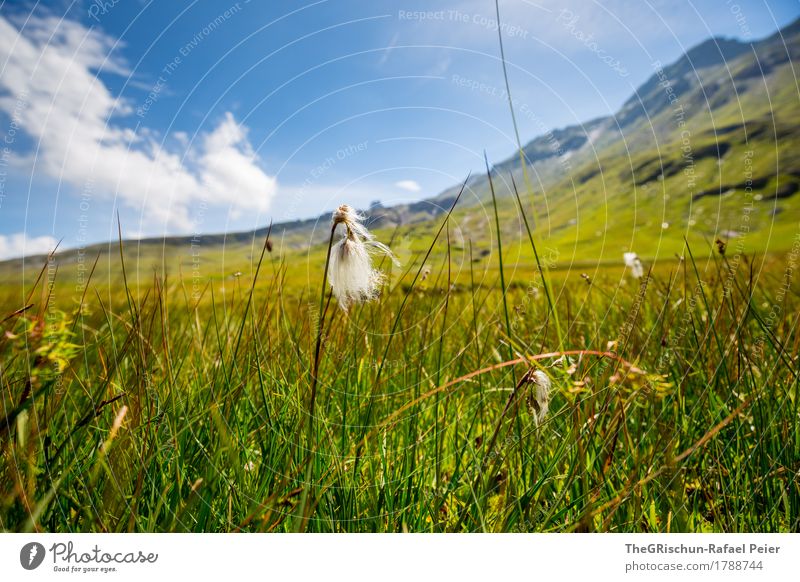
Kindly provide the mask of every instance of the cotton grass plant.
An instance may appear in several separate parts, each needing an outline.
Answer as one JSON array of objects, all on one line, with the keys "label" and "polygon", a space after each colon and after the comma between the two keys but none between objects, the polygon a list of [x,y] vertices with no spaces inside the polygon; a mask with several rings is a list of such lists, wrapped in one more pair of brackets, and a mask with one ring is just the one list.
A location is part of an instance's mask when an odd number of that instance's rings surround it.
[{"label": "cotton grass plant", "polygon": [[[699,269],[689,248],[683,270],[655,263],[634,319],[610,293],[590,293],[619,283],[617,270],[594,273],[591,287],[565,273],[561,292],[551,295],[547,265],[539,261],[532,228],[528,225],[521,196],[513,189],[548,301],[518,315],[506,307],[527,300],[518,279],[484,287],[474,283],[472,259],[457,289],[448,299],[450,312],[430,310],[437,279],[429,266],[451,253],[435,247],[467,183],[468,177],[423,257],[370,315],[371,345],[359,341],[357,326],[333,325],[337,315],[382,293],[382,276],[371,260],[389,249],[377,242],[352,207],[342,206],[334,214],[326,252],[317,313],[283,299],[293,281],[290,267],[300,256],[276,254],[274,276],[259,282],[256,267],[245,303],[233,294],[216,305],[211,284],[202,301],[180,301],[182,281],[155,279],[143,295],[132,294],[124,273],[122,242],[115,276],[122,270],[124,286],[91,286],[73,322],[81,349],[58,377],[45,365],[32,378],[31,342],[42,341],[24,325],[44,316],[32,298],[38,289],[48,306],[52,289],[44,277],[47,261],[22,305],[15,287],[4,290],[8,308],[0,314],[0,359],[3,363],[0,430],[0,529],[15,531],[544,531],[798,531],[800,525],[798,413],[797,292],[775,295],[786,274],[785,259],[755,258],[756,270],[715,253],[708,268]],[[338,356],[324,363],[325,395],[315,410],[323,345]],[[522,374],[505,403],[492,397],[492,387],[508,385],[515,369]],[[579,358],[568,370],[538,364],[567,356]],[[535,417],[528,427],[517,411],[524,394]],[[660,390],[642,369],[670,378],[671,389]],[[426,324],[407,333],[400,326],[403,316]],[[779,303],[787,316],[770,322],[767,310]],[[632,253],[631,274],[644,277],[641,261]],[[395,352],[402,361],[402,374],[385,364]],[[511,345],[516,358],[504,360],[501,345]],[[73,301],[64,286],[52,301]],[[607,344],[607,351],[564,348]],[[430,292],[414,288],[430,274]],[[439,350],[425,349],[437,332]],[[253,449],[259,463],[241,453]],[[327,310],[334,297],[342,309]]]},{"label": "cotton grass plant", "polygon": [[549,405],[552,387],[552,383],[548,375],[544,372],[540,370],[535,370],[531,375],[532,388],[528,400],[528,404],[535,422],[538,425],[542,423],[546,417],[549,410]]},{"label": "cotton grass plant", "polygon": [[[313,427],[318,385],[318,377],[326,307],[325,296],[329,281],[332,295],[337,299],[340,308],[345,312],[355,303],[372,300],[376,298],[385,279],[383,273],[372,267],[372,255],[377,252],[387,255],[399,267],[399,263],[390,248],[376,240],[363,223],[365,217],[348,204],[341,204],[332,215],[331,228],[321,289],[316,341],[312,366],[308,424],[307,429],[307,446],[312,458],[307,464],[305,478],[306,486],[303,491],[301,503],[301,513],[298,520],[298,531],[304,528],[309,492],[313,478],[313,458],[315,447]],[[335,234],[339,225],[345,226],[342,238],[334,244]]]},{"label": "cotton grass plant", "polygon": [[[348,324],[319,268],[313,283],[323,302],[320,313],[280,297],[306,292],[299,251],[266,262],[261,280],[242,269],[256,293],[188,301],[181,299],[181,280],[156,279],[140,296],[123,288],[92,282],[83,315],[75,315],[77,354],[68,358],[58,391],[54,367],[31,356],[46,338],[27,325],[39,317],[36,296],[49,293],[44,274],[21,301],[8,291],[0,348],[4,369],[0,412],[1,526],[8,531],[311,531],[315,532],[424,531],[798,531],[800,499],[797,477],[798,435],[797,292],[778,295],[786,264],[776,257],[756,260],[763,273],[755,280],[748,265],[731,263],[715,252],[703,268],[687,248],[685,266],[655,264],[634,322],[621,298],[594,292],[573,272],[563,274],[563,299],[558,302],[569,350],[548,352],[559,341],[543,297],[524,313],[511,312],[513,337],[507,337],[497,266],[484,286],[471,284],[473,263],[454,271],[449,315],[433,308],[446,288],[446,227],[457,215],[444,217],[426,252],[415,257],[403,282],[381,292],[380,303],[364,304],[369,344],[361,327]],[[613,290],[623,266],[620,261],[593,274],[593,286]],[[52,301],[68,306],[71,279],[59,272]],[[510,306],[526,301],[525,279],[507,279]],[[320,381],[319,397],[309,419],[309,362]],[[319,265],[347,227],[337,225],[331,243],[313,249]],[[768,309],[780,299],[787,315],[768,325]],[[325,320],[320,352],[331,357],[315,358],[315,330]],[[659,388],[651,375],[668,375],[672,387]],[[718,335],[732,329],[737,341],[717,344]],[[507,361],[502,342],[513,342],[515,358]],[[414,288],[429,266],[428,290]],[[628,335],[610,346],[623,328]],[[572,365],[555,364],[566,356]]]},{"label": "cotton grass plant", "polygon": [[383,273],[372,267],[372,255],[377,252],[387,255],[395,265],[399,266],[399,262],[389,248],[375,238],[363,224],[364,216],[347,204],[338,207],[332,218],[332,227],[334,231],[340,223],[345,229],[342,238],[330,248],[330,267],[329,280],[333,294],[342,309],[346,312],[353,303],[372,300],[377,296],[385,278]]},{"label": "cotton grass plant", "polygon": [[629,268],[632,277],[638,279],[642,278],[644,274],[644,270],[641,262],[636,252],[626,252],[623,256],[624,261],[625,265]]}]

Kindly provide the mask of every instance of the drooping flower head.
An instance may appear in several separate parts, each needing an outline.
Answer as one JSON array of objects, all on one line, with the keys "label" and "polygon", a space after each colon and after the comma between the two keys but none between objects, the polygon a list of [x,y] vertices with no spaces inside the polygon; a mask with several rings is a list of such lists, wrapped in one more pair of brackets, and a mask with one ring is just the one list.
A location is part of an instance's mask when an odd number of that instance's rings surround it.
[{"label": "drooping flower head", "polygon": [[332,219],[334,228],[341,223],[345,228],[344,236],[331,248],[329,279],[333,293],[342,309],[347,311],[352,303],[374,299],[377,295],[384,278],[383,274],[372,267],[372,253],[377,252],[383,253],[390,257],[395,264],[399,264],[387,246],[375,240],[373,235],[362,223],[364,217],[348,205],[340,205],[333,214]]},{"label": "drooping flower head", "polygon": [[624,259],[625,265],[631,269],[631,276],[638,279],[644,276],[644,272],[643,267],[641,262],[638,256],[635,252],[625,252],[624,255]]},{"label": "drooping flower head", "polygon": [[541,423],[547,415],[549,408],[549,403],[552,385],[550,378],[546,373],[540,370],[536,370],[530,374],[530,381],[533,385],[528,398],[528,404],[534,419],[537,425]]}]

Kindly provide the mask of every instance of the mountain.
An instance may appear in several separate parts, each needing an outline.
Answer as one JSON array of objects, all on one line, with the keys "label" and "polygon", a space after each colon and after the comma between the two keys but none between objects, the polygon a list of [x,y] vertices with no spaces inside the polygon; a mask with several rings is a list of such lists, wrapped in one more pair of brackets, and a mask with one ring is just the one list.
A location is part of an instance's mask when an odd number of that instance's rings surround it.
[{"label": "mountain", "polygon": [[[618,261],[623,251],[634,250],[648,256],[669,258],[682,251],[685,238],[705,252],[713,252],[713,240],[723,239],[739,252],[785,251],[792,245],[800,215],[800,92],[796,75],[800,48],[800,19],[767,38],[751,43],[714,37],[694,47],[671,65],[655,65],[653,73],[615,114],[540,135],[522,147],[528,169],[524,173],[519,153],[496,165],[491,172],[499,202],[510,197],[515,182],[531,215],[538,218],[547,245],[558,251],[560,265],[583,260]],[[489,180],[483,175],[474,177],[468,185],[479,204],[490,200]],[[520,226],[510,211],[503,227],[505,237],[520,239]],[[444,191],[439,197],[451,198],[456,187]]]},{"label": "mountain", "polygon": [[[673,63],[655,67],[652,74],[615,114],[549,132],[526,143],[522,152],[528,167],[524,173],[519,151],[492,167],[491,171],[503,218],[504,236],[519,239],[521,232],[510,185],[512,176],[547,242],[561,257],[618,261],[621,251],[635,249],[643,255],[670,256],[682,248],[684,236],[705,245],[719,237],[735,242],[742,251],[786,250],[791,243],[800,213],[800,131],[800,95],[795,67],[800,56],[800,18],[769,37],[752,43],[715,37],[698,44]],[[205,263],[237,253],[251,261],[266,232],[266,228],[251,232],[203,236],[193,246],[191,237],[158,238],[127,243],[155,263],[172,253],[187,257],[196,246],[203,246]],[[448,209],[461,185],[455,185],[429,200],[387,208],[377,205],[369,210],[373,228],[402,229],[424,234],[432,219]],[[273,236],[289,252],[324,243],[328,215],[317,218],[273,225]],[[490,226],[478,205],[490,197],[488,178],[478,173],[468,181],[469,193],[459,205],[459,216],[476,240],[486,240]],[[115,242],[84,250],[84,254],[117,252]],[[63,266],[79,261],[75,250],[58,254]],[[19,268],[20,259],[0,265],[0,273]]]},{"label": "mountain", "polygon": [[[798,94],[794,66],[800,56],[800,18],[769,37],[753,43],[733,39],[711,38],[694,47],[673,63],[656,69],[615,114],[550,132],[535,138],[523,147],[526,162],[536,176],[538,186],[546,188],[563,180],[564,170],[573,171],[581,183],[601,173],[603,164],[598,162],[609,155],[618,156],[650,149],[652,160],[659,160],[658,150],[686,135],[721,134],[719,156],[729,152],[729,140],[765,137],[777,138],[798,125]],[[499,174],[512,174],[519,186],[523,178],[520,156],[516,153],[492,168]],[[469,185],[477,191],[488,194],[488,182],[485,177],[478,177]],[[511,191],[502,183],[495,188],[501,196]],[[450,197],[457,187],[442,192],[441,197]],[[698,157],[706,157],[710,153],[701,146]],[[776,127],[771,136],[764,136],[774,123]]]}]

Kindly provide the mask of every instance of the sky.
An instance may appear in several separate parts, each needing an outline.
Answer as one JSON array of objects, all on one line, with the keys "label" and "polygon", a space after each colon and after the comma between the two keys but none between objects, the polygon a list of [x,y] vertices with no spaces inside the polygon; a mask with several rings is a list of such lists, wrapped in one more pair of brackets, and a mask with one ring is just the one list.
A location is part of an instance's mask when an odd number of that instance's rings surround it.
[{"label": "sky", "polygon": [[[62,248],[74,248],[117,238],[117,213],[124,237],[131,238],[243,231],[278,222],[316,216],[345,202],[363,209],[375,201],[388,205],[429,198],[481,168],[484,149],[493,163],[512,155],[516,146],[503,79],[494,0],[417,0],[185,1],[121,0],[0,2],[0,259],[47,252],[59,240]],[[500,16],[510,83],[522,142],[553,129],[611,114],[654,72],[654,62],[669,63],[711,35],[757,41],[800,16],[799,0],[536,0],[500,0]]]}]

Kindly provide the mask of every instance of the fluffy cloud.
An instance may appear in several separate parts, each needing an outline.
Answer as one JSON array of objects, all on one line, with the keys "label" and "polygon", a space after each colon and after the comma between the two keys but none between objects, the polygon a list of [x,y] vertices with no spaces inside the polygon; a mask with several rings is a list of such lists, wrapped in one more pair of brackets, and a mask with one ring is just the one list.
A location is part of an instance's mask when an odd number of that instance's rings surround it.
[{"label": "fluffy cloud", "polygon": [[416,181],[412,180],[400,180],[402,181],[395,182],[395,186],[399,188],[413,193],[417,193],[421,191],[421,187]]},{"label": "fluffy cloud", "polygon": [[46,236],[35,237],[29,238],[24,232],[10,235],[0,235],[0,260],[3,260],[17,257],[39,255],[48,253],[55,248],[57,241],[54,237]]},{"label": "fluffy cloud", "polygon": [[[130,105],[114,96],[97,76],[99,72],[128,75],[126,63],[109,56],[116,40],[94,29],[88,29],[79,23],[53,18],[30,19],[18,27],[7,18],[0,16],[0,61],[5,64],[0,80],[0,111],[14,119],[19,128],[36,142],[28,160],[34,172],[42,172],[63,182],[81,187],[90,183],[94,192],[116,197],[121,204],[140,211],[143,219],[138,231],[154,234],[192,231],[190,210],[195,204],[224,205],[235,213],[245,211],[267,212],[276,191],[276,180],[264,172],[247,136],[247,130],[229,113],[210,131],[199,134],[189,145],[176,134],[165,140],[155,131],[141,126],[136,132],[121,125],[120,118],[133,114]],[[164,147],[164,143],[185,143],[183,151],[174,151]]]}]

